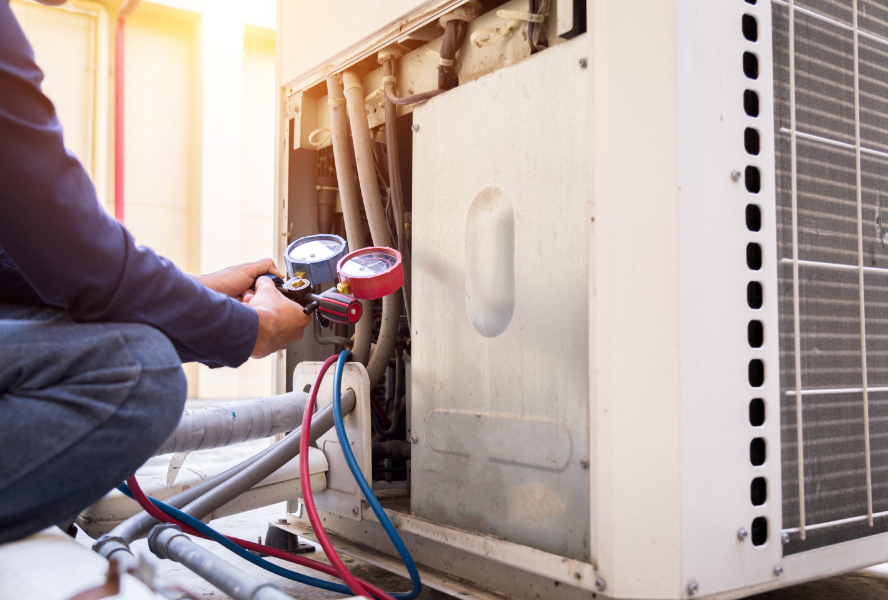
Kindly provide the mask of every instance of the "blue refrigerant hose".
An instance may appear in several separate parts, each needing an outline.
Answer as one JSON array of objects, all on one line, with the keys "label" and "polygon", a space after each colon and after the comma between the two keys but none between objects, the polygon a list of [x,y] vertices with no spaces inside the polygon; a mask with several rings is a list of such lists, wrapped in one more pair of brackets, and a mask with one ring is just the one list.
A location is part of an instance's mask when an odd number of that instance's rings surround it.
[{"label": "blue refrigerant hose", "polygon": [[415,564],[410,554],[372,490],[359,467],[352,451],[345,431],[343,419],[341,413],[341,396],[342,374],[347,360],[352,353],[345,349],[338,358],[334,373],[333,389],[334,419],[335,429],[343,455],[352,474],[359,486],[363,494],[400,556],[409,574],[413,588],[409,592],[389,594],[398,600],[412,600],[420,594],[422,587],[420,577]]},{"label": "blue refrigerant hose", "polygon": [[[152,503],[169,516],[179,521],[218,543],[242,558],[270,572],[293,581],[349,596],[354,596],[347,586],[298,573],[274,564],[259,557],[238,545],[217,531],[196,518],[173,507],[161,501],[149,497]],[[116,488],[132,499],[134,499],[128,487],[125,483]]]}]

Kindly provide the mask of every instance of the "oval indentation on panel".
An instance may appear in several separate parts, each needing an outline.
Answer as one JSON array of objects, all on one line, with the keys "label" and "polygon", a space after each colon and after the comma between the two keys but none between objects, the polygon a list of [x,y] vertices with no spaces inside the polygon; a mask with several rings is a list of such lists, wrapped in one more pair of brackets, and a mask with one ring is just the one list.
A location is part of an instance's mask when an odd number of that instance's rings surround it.
[{"label": "oval indentation on panel", "polygon": [[560,471],[567,467],[572,455],[572,444],[570,432],[561,420],[543,417],[450,409],[435,409],[426,417],[425,430],[429,447],[439,453],[459,456],[476,461],[488,461],[497,463],[529,466],[549,470]]},{"label": "oval indentation on panel", "polygon": [[508,326],[514,310],[515,284],[514,262],[515,242],[514,209],[511,202],[500,188],[488,187],[481,191],[474,200],[469,210],[466,223],[465,286],[467,314],[475,330],[485,337],[492,338],[502,333]]}]

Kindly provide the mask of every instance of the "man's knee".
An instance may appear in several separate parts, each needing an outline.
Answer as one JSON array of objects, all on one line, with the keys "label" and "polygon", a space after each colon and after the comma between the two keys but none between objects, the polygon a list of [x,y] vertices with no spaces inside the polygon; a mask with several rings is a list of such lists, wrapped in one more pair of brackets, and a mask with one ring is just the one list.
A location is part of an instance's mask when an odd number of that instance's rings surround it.
[{"label": "man's knee", "polygon": [[124,409],[130,418],[126,419],[151,453],[172,433],[181,418],[187,393],[187,383],[177,352],[166,336],[150,326],[138,324],[130,324],[120,328],[127,347],[140,366],[140,376]]}]

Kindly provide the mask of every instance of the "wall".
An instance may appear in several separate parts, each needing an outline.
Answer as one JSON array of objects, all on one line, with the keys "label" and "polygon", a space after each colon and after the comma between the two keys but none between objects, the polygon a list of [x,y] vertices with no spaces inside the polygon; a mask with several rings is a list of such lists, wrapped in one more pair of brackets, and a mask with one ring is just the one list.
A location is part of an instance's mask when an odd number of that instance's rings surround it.
[{"label": "wall", "polygon": [[[128,21],[126,32],[126,151],[125,223],[138,242],[173,260],[184,272],[203,272],[272,255],[272,219],[274,200],[274,111],[275,89],[274,2],[243,0],[164,0],[141,3]],[[13,8],[35,50],[38,63],[45,72],[44,89],[56,106],[68,146],[90,172],[105,208],[113,211],[113,57],[117,2],[74,0],[59,8],[41,6],[25,0],[11,0]],[[253,397],[271,394],[271,359],[249,361],[238,369],[209,369],[195,364],[185,365],[190,397],[213,398]]]}]

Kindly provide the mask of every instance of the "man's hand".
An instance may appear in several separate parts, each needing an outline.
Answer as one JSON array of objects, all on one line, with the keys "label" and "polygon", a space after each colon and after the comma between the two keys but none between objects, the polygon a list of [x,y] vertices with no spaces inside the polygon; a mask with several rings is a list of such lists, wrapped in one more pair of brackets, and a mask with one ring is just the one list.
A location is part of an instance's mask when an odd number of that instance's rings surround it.
[{"label": "man's hand", "polygon": [[286,275],[279,270],[270,258],[227,268],[208,275],[193,275],[196,279],[209,288],[233,298],[246,301],[245,293],[250,291],[257,277],[269,273],[286,279]]},{"label": "man's hand", "polygon": [[252,358],[261,358],[269,355],[276,351],[284,349],[293,343],[302,339],[304,330],[311,322],[312,317],[304,314],[302,306],[288,299],[277,291],[272,281],[266,277],[260,277],[255,285],[256,289],[255,293],[245,294],[244,302],[259,313],[259,327],[257,339],[252,354]]}]

